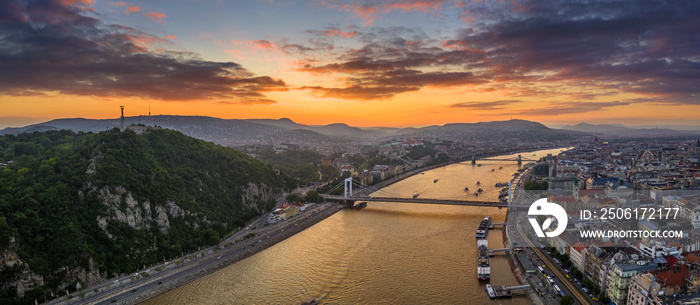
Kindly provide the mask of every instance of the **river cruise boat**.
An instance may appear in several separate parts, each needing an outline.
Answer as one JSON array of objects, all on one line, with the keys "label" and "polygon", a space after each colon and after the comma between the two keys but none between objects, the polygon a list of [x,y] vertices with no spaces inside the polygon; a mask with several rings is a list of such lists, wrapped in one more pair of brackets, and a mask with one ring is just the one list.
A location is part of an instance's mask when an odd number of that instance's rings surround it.
[{"label": "river cruise boat", "polygon": [[488,243],[486,239],[477,240],[477,276],[479,281],[486,281],[490,280],[490,268],[488,252]]},{"label": "river cruise boat", "polygon": [[490,216],[485,216],[487,217],[484,217],[479,226],[476,232],[476,238],[478,239],[482,239],[486,238],[489,228],[491,225],[491,220]]}]

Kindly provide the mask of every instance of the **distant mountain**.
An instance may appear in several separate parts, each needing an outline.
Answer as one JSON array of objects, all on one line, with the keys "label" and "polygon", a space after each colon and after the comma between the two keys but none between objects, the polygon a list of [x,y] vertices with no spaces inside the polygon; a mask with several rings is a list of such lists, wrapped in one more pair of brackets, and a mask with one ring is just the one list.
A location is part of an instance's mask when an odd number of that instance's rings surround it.
[{"label": "distant mountain", "polygon": [[577,131],[616,137],[653,137],[676,136],[687,136],[700,134],[700,131],[696,130],[676,130],[661,128],[633,128],[618,124],[597,124],[580,123],[576,125],[565,125],[560,129],[565,130]]},{"label": "distant mountain", "polygon": [[[142,124],[148,126],[156,126],[179,131],[189,136],[227,146],[238,146],[256,144],[273,144],[288,143],[325,144],[386,138],[392,136],[415,137],[427,136],[450,140],[476,140],[480,141],[506,139],[517,139],[539,141],[544,137],[550,140],[568,139],[584,135],[585,128],[573,131],[549,128],[539,123],[525,120],[516,120],[470,123],[455,123],[422,127],[394,128],[381,127],[363,128],[352,127],[342,123],[338,123],[322,126],[311,126],[297,123],[287,118],[277,119],[224,119],[202,116],[182,116],[161,115],[157,116],[147,116],[125,117],[126,126]],[[99,132],[119,127],[120,119],[94,119],[72,118],[70,119],[59,119],[19,128],[7,128],[0,130],[0,134],[15,134],[40,131],[66,129],[78,132]]]},{"label": "distant mountain", "polygon": [[560,129],[594,133],[618,132],[628,130],[630,129],[622,125],[613,125],[601,124],[597,125],[585,123],[580,123],[576,125],[565,125]]},{"label": "distant mountain", "polygon": [[700,125],[637,125],[633,126],[628,126],[626,127],[637,129],[658,129],[658,128],[675,130],[688,131],[700,131]]},{"label": "distant mountain", "polygon": [[396,133],[405,128],[393,127],[358,127],[361,129],[369,131],[377,132],[385,134],[392,134]]},{"label": "distant mountain", "polygon": [[342,136],[356,138],[369,138],[374,137],[379,135],[379,133],[358,128],[349,126],[343,123],[336,123],[328,125],[314,128],[316,132],[329,136]]},{"label": "distant mountain", "polygon": [[310,130],[309,126],[297,123],[287,118],[276,119],[249,119],[243,120],[249,122],[268,125],[288,129],[303,129]]},{"label": "distant mountain", "polygon": [[[339,142],[337,138],[327,136],[314,131],[301,128],[284,127],[285,125],[293,127],[295,123],[290,120],[266,120],[277,122],[277,126],[271,125],[263,120],[230,120],[201,116],[180,116],[160,115],[158,116],[147,116],[125,117],[125,125],[140,124],[151,126],[159,126],[165,128],[179,131],[189,136],[227,146],[237,146],[253,144],[306,143],[326,143]],[[59,119],[20,128],[8,128],[0,130],[0,134],[13,134],[56,129],[66,129],[74,131],[97,132],[108,130],[119,126],[120,119],[105,119],[101,120],[93,119],[73,118],[75,119]]]},{"label": "distant mountain", "polygon": [[400,131],[399,133],[406,136],[430,136],[448,140],[465,140],[486,141],[490,140],[497,141],[505,139],[516,139],[537,141],[548,140],[558,140],[571,139],[578,136],[584,136],[585,134],[579,132],[551,129],[539,123],[525,120],[511,120],[507,121],[501,121],[470,123],[454,123],[441,126],[431,126],[420,128],[407,128]]},{"label": "distant mountain", "polygon": [[278,120],[270,119],[253,119],[243,120],[245,121],[272,126],[293,130],[308,130],[327,136],[335,138],[343,138],[349,140],[353,140],[368,139],[385,135],[384,133],[370,130],[366,130],[355,127],[348,126],[347,124],[341,123],[336,123],[323,126],[311,126],[297,123],[287,118],[283,118]]},{"label": "distant mountain", "polygon": [[470,124],[448,124],[444,126],[459,125],[464,127],[473,128],[499,129],[504,130],[548,130],[550,129],[541,123],[523,120],[519,120],[515,120],[501,121],[481,122]]}]

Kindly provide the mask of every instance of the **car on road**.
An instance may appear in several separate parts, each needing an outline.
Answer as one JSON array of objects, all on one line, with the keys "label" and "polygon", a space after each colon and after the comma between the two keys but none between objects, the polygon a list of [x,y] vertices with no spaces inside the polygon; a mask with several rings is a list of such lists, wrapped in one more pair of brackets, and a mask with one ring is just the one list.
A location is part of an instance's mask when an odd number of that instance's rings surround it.
[{"label": "car on road", "polygon": [[221,259],[221,256],[218,256],[217,259]]},{"label": "car on road", "polygon": [[115,283],[115,284],[119,282],[119,280],[117,279],[112,282]]},{"label": "car on road", "polygon": [[116,299],[112,299],[111,302],[111,303],[115,303],[118,301]]},{"label": "car on road", "polygon": [[138,290],[136,289],[134,289],[130,292],[134,293]]},{"label": "car on road", "polygon": [[159,285],[163,283],[162,281],[158,281],[157,284]]},{"label": "car on road", "polygon": [[139,276],[139,273],[135,273],[134,276]]}]

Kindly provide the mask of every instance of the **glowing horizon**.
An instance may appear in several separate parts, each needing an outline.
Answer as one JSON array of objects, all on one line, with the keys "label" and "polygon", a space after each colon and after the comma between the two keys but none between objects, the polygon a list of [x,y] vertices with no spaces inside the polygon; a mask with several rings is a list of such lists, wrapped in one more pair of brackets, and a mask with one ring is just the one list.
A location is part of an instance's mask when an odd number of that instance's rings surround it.
[{"label": "glowing horizon", "polygon": [[334,1],[266,1],[200,4],[188,2],[45,0],[30,4],[22,0],[0,3],[0,8],[0,82],[0,128],[23,126],[59,118],[118,118],[118,105],[125,105],[127,116],[147,115],[150,104],[152,114],[212,116],[226,119],[285,118],[307,125],[342,123],[359,127],[403,127],[520,119],[555,125],[579,123],[641,125],[700,125],[700,94],[699,23],[700,4],[653,1],[608,2],[582,9],[579,4],[561,1],[543,3],[535,1],[473,2],[440,0]]}]

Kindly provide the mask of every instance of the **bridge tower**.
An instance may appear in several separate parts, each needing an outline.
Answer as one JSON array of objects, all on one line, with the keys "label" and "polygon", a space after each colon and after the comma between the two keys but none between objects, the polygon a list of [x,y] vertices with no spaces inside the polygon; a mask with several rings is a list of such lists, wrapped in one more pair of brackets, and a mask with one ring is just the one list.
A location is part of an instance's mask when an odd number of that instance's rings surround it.
[{"label": "bridge tower", "polygon": [[517,162],[518,166],[521,166],[522,164],[522,158],[520,154],[519,154],[517,158]]},{"label": "bridge tower", "polygon": [[347,201],[348,195],[351,197],[352,197],[352,177],[351,177],[344,179],[344,199],[346,199]]},{"label": "bridge tower", "polygon": [[474,165],[476,164],[476,160],[475,155],[472,155],[471,164]]}]

